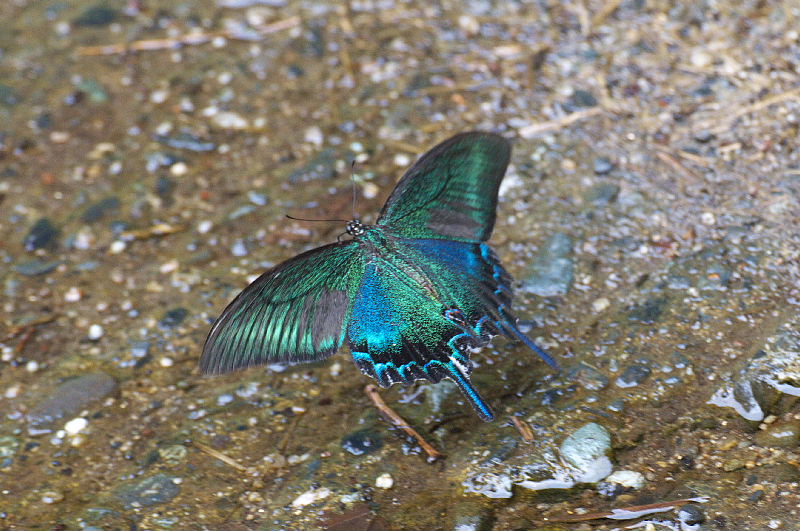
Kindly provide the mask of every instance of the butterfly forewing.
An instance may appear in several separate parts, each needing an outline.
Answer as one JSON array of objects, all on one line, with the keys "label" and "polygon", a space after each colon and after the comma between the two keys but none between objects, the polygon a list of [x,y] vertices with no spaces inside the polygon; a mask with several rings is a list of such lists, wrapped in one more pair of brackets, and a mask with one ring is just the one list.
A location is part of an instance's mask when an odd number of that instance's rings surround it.
[{"label": "butterfly forewing", "polygon": [[401,179],[383,208],[377,223],[390,229],[394,233],[407,238],[443,238],[464,241],[486,241],[491,234],[495,221],[498,190],[510,158],[510,143],[501,136],[489,133],[472,132],[457,135],[436,146],[416,162]]},{"label": "butterfly forewing", "polygon": [[262,363],[297,362],[320,360],[334,353],[340,347],[344,337],[344,325],[353,294],[363,273],[363,263],[357,242],[352,241],[324,246],[311,250],[281,264],[263,274],[236,297],[224,311],[212,328],[206,341],[200,363],[204,373],[221,373]]}]

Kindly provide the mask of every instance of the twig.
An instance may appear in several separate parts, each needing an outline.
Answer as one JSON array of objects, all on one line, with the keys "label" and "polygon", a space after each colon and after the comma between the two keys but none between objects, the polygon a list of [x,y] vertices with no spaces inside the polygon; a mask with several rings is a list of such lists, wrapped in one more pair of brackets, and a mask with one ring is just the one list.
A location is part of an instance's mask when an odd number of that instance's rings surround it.
[{"label": "twig", "polygon": [[213,457],[214,457],[240,471],[246,471],[247,468],[225,454],[205,444],[195,441],[190,441],[190,444],[197,448],[199,450]]},{"label": "twig", "polygon": [[36,319],[28,323],[14,326],[10,327],[6,335],[3,339],[3,341],[9,340],[24,332],[28,329],[42,324],[48,323],[56,319],[57,314],[52,314],[47,316]]},{"label": "twig", "polygon": [[591,26],[594,27],[604,22],[606,18],[612,14],[621,4],[623,0],[609,0],[601,9],[601,10],[592,17],[591,22]]},{"label": "twig", "polygon": [[593,107],[569,114],[554,120],[529,125],[519,129],[518,133],[522,138],[529,139],[544,133],[558,130],[566,127],[575,122],[604,113],[604,109],[600,107]]},{"label": "twig", "polygon": [[279,451],[282,453],[284,453],[298,424],[301,417],[299,414],[293,420],[290,426],[278,447]]},{"label": "twig", "polygon": [[526,442],[530,443],[534,441],[534,435],[529,425],[524,421],[515,416],[511,416],[511,419],[514,425],[520,433],[522,437]]},{"label": "twig", "polygon": [[655,155],[661,160],[674,169],[696,181],[701,181],[703,179],[681,163],[680,161],[669,153],[661,150],[656,150]]},{"label": "twig", "polygon": [[659,502],[650,504],[642,505],[591,513],[566,515],[546,518],[548,521],[565,523],[572,522],[579,522],[591,520],[608,518],[618,520],[638,518],[656,512],[665,512],[688,503],[706,503],[709,499],[706,497],[682,499],[668,502]]},{"label": "twig", "polygon": [[123,231],[120,235],[120,239],[124,241],[138,240],[142,240],[154,237],[167,235],[183,231],[187,228],[183,226],[177,225],[172,225],[164,223],[161,223],[142,229]]},{"label": "twig", "polygon": [[17,355],[21,354],[29,340],[32,337],[36,330],[35,326],[29,326],[22,336],[20,340],[14,349],[14,353]]},{"label": "twig", "polygon": [[428,455],[431,460],[437,460],[446,456],[434,448],[413,428],[408,425],[405,420],[389,407],[383,400],[379,394],[376,385],[370,384],[365,387],[365,392],[379,410],[387,416],[394,424],[416,440],[417,442]]},{"label": "twig", "polygon": [[[96,56],[122,54],[130,52],[172,49],[183,46],[203,44],[209,42],[218,37],[234,40],[250,40],[233,31],[224,31],[211,33],[191,33],[173,38],[140,40],[129,43],[79,47],[77,49],[78,55],[87,56]],[[300,24],[300,17],[294,16],[283,20],[256,28],[257,33],[263,36],[294,27]]]}]

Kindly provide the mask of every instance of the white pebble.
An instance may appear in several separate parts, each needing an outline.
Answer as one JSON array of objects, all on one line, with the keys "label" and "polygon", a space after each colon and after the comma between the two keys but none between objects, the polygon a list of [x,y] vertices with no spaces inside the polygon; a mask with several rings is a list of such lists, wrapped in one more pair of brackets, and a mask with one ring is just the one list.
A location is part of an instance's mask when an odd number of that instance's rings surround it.
[{"label": "white pebble", "polygon": [[592,305],[595,312],[602,312],[610,306],[610,302],[606,297],[602,297],[593,301]]},{"label": "white pebble", "polygon": [[213,226],[213,222],[209,220],[204,220],[199,223],[197,227],[197,231],[201,234],[205,234],[212,230]]},{"label": "white pebble", "polygon": [[704,212],[701,216],[701,220],[703,224],[708,225],[714,225],[716,221],[715,216],[712,212]]},{"label": "white pebble", "polygon": [[64,425],[64,429],[67,434],[72,435],[76,435],[80,432],[84,430],[88,425],[88,420],[82,417],[78,417],[69,421]]},{"label": "white pebble", "polygon": [[173,272],[178,269],[179,265],[178,260],[172,260],[161,265],[159,269],[162,274],[165,274]]},{"label": "white pebble", "polygon": [[379,488],[388,489],[392,487],[394,483],[393,478],[387,473],[382,474],[376,479],[375,486]]},{"label": "white pebble", "polygon": [[26,370],[31,373],[35,373],[39,368],[39,364],[36,360],[31,360],[26,363]]},{"label": "white pebble", "polygon": [[395,155],[394,160],[395,165],[402,167],[407,167],[411,161],[411,157],[406,154],[400,153]]},{"label": "white pebble", "polygon": [[317,126],[313,126],[306,129],[304,133],[304,141],[308,142],[317,146],[321,146],[323,142],[324,138],[322,130]]},{"label": "white pebble", "polygon": [[150,102],[158,104],[163,103],[167,98],[170,93],[166,90],[157,90],[152,92],[150,96]]},{"label": "white pebble", "polygon": [[174,176],[178,177],[183,176],[188,172],[188,167],[186,163],[182,162],[177,162],[170,167],[170,173]]},{"label": "white pebble", "polygon": [[112,254],[118,254],[122,252],[126,249],[127,245],[125,241],[120,240],[116,240],[110,245],[109,252]]},{"label": "white pebble", "polygon": [[19,394],[21,390],[21,386],[18,384],[14,384],[7,389],[4,394],[5,398],[16,398]]},{"label": "white pebble", "polygon": [[104,331],[101,325],[96,324],[92,324],[89,328],[88,334],[88,338],[93,341],[99,340],[104,334]]},{"label": "white pebble", "polygon": [[240,130],[247,129],[249,126],[249,122],[239,114],[229,111],[224,111],[216,114],[211,117],[212,123],[216,126],[223,129]]},{"label": "white pebble", "polygon": [[67,302],[75,302],[80,301],[82,297],[82,293],[78,288],[73,286],[65,294],[63,299]]},{"label": "white pebble", "polygon": [[165,368],[170,367],[174,365],[174,361],[172,358],[168,357],[162,357],[159,362],[161,366]]},{"label": "white pebble", "polygon": [[636,489],[641,489],[645,484],[645,478],[641,473],[627,470],[620,470],[614,472],[604,479],[606,482],[619,484],[620,486]]},{"label": "white pebble", "polygon": [[306,491],[299,496],[292,502],[292,506],[296,508],[303,507],[319,501],[328,497],[331,493],[330,489],[324,487],[319,489]]}]

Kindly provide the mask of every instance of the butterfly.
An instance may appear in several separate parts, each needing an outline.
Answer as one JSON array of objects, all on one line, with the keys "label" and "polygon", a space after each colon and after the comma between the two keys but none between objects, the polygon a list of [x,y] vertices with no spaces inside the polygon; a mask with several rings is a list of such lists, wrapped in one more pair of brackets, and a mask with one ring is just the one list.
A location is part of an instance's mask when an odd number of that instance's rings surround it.
[{"label": "butterfly", "polygon": [[396,383],[409,384],[417,380],[452,380],[483,421],[493,421],[493,411],[472,385],[470,352],[487,345],[492,337],[501,334],[520,340],[555,369],[555,361],[521,332],[511,311],[512,279],[487,243],[496,221],[497,194],[510,158],[511,144],[500,135],[482,132],[467,132],[456,135],[432,148],[403,175],[372,226],[355,219],[346,224],[346,232],[353,238],[318,247],[279,264],[257,278],[230,303],[210,329],[199,364],[204,373],[216,374],[260,364],[318,361],[333,355],[346,341],[356,365],[384,388]]}]

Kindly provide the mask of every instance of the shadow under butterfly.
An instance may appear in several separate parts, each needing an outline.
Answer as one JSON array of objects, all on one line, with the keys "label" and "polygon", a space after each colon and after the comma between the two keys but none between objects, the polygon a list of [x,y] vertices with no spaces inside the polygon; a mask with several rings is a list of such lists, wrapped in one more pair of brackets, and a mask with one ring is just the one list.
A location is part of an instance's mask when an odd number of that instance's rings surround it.
[{"label": "shadow under butterfly", "polygon": [[421,380],[439,381],[446,377],[455,382],[482,420],[491,421],[494,413],[470,382],[470,351],[487,345],[493,336],[501,334],[520,340],[555,369],[557,363],[518,329],[517,320],[511,312],[512,280],[487,242],[495,222],[498,191],[510,158],[511,144],[498,134],[469,132],[453,136],[427,152],[403,176],[384,206],[375,225],[365,225],[354,219],[347,224],[347,232],[353,239],[318,247],[273,267],[242,291],[219,316],[206,339],[200,365],[202,372],[216,374],[260,364],[318,361],[335,353],[346,340],[356,365],[382,387]]}]

